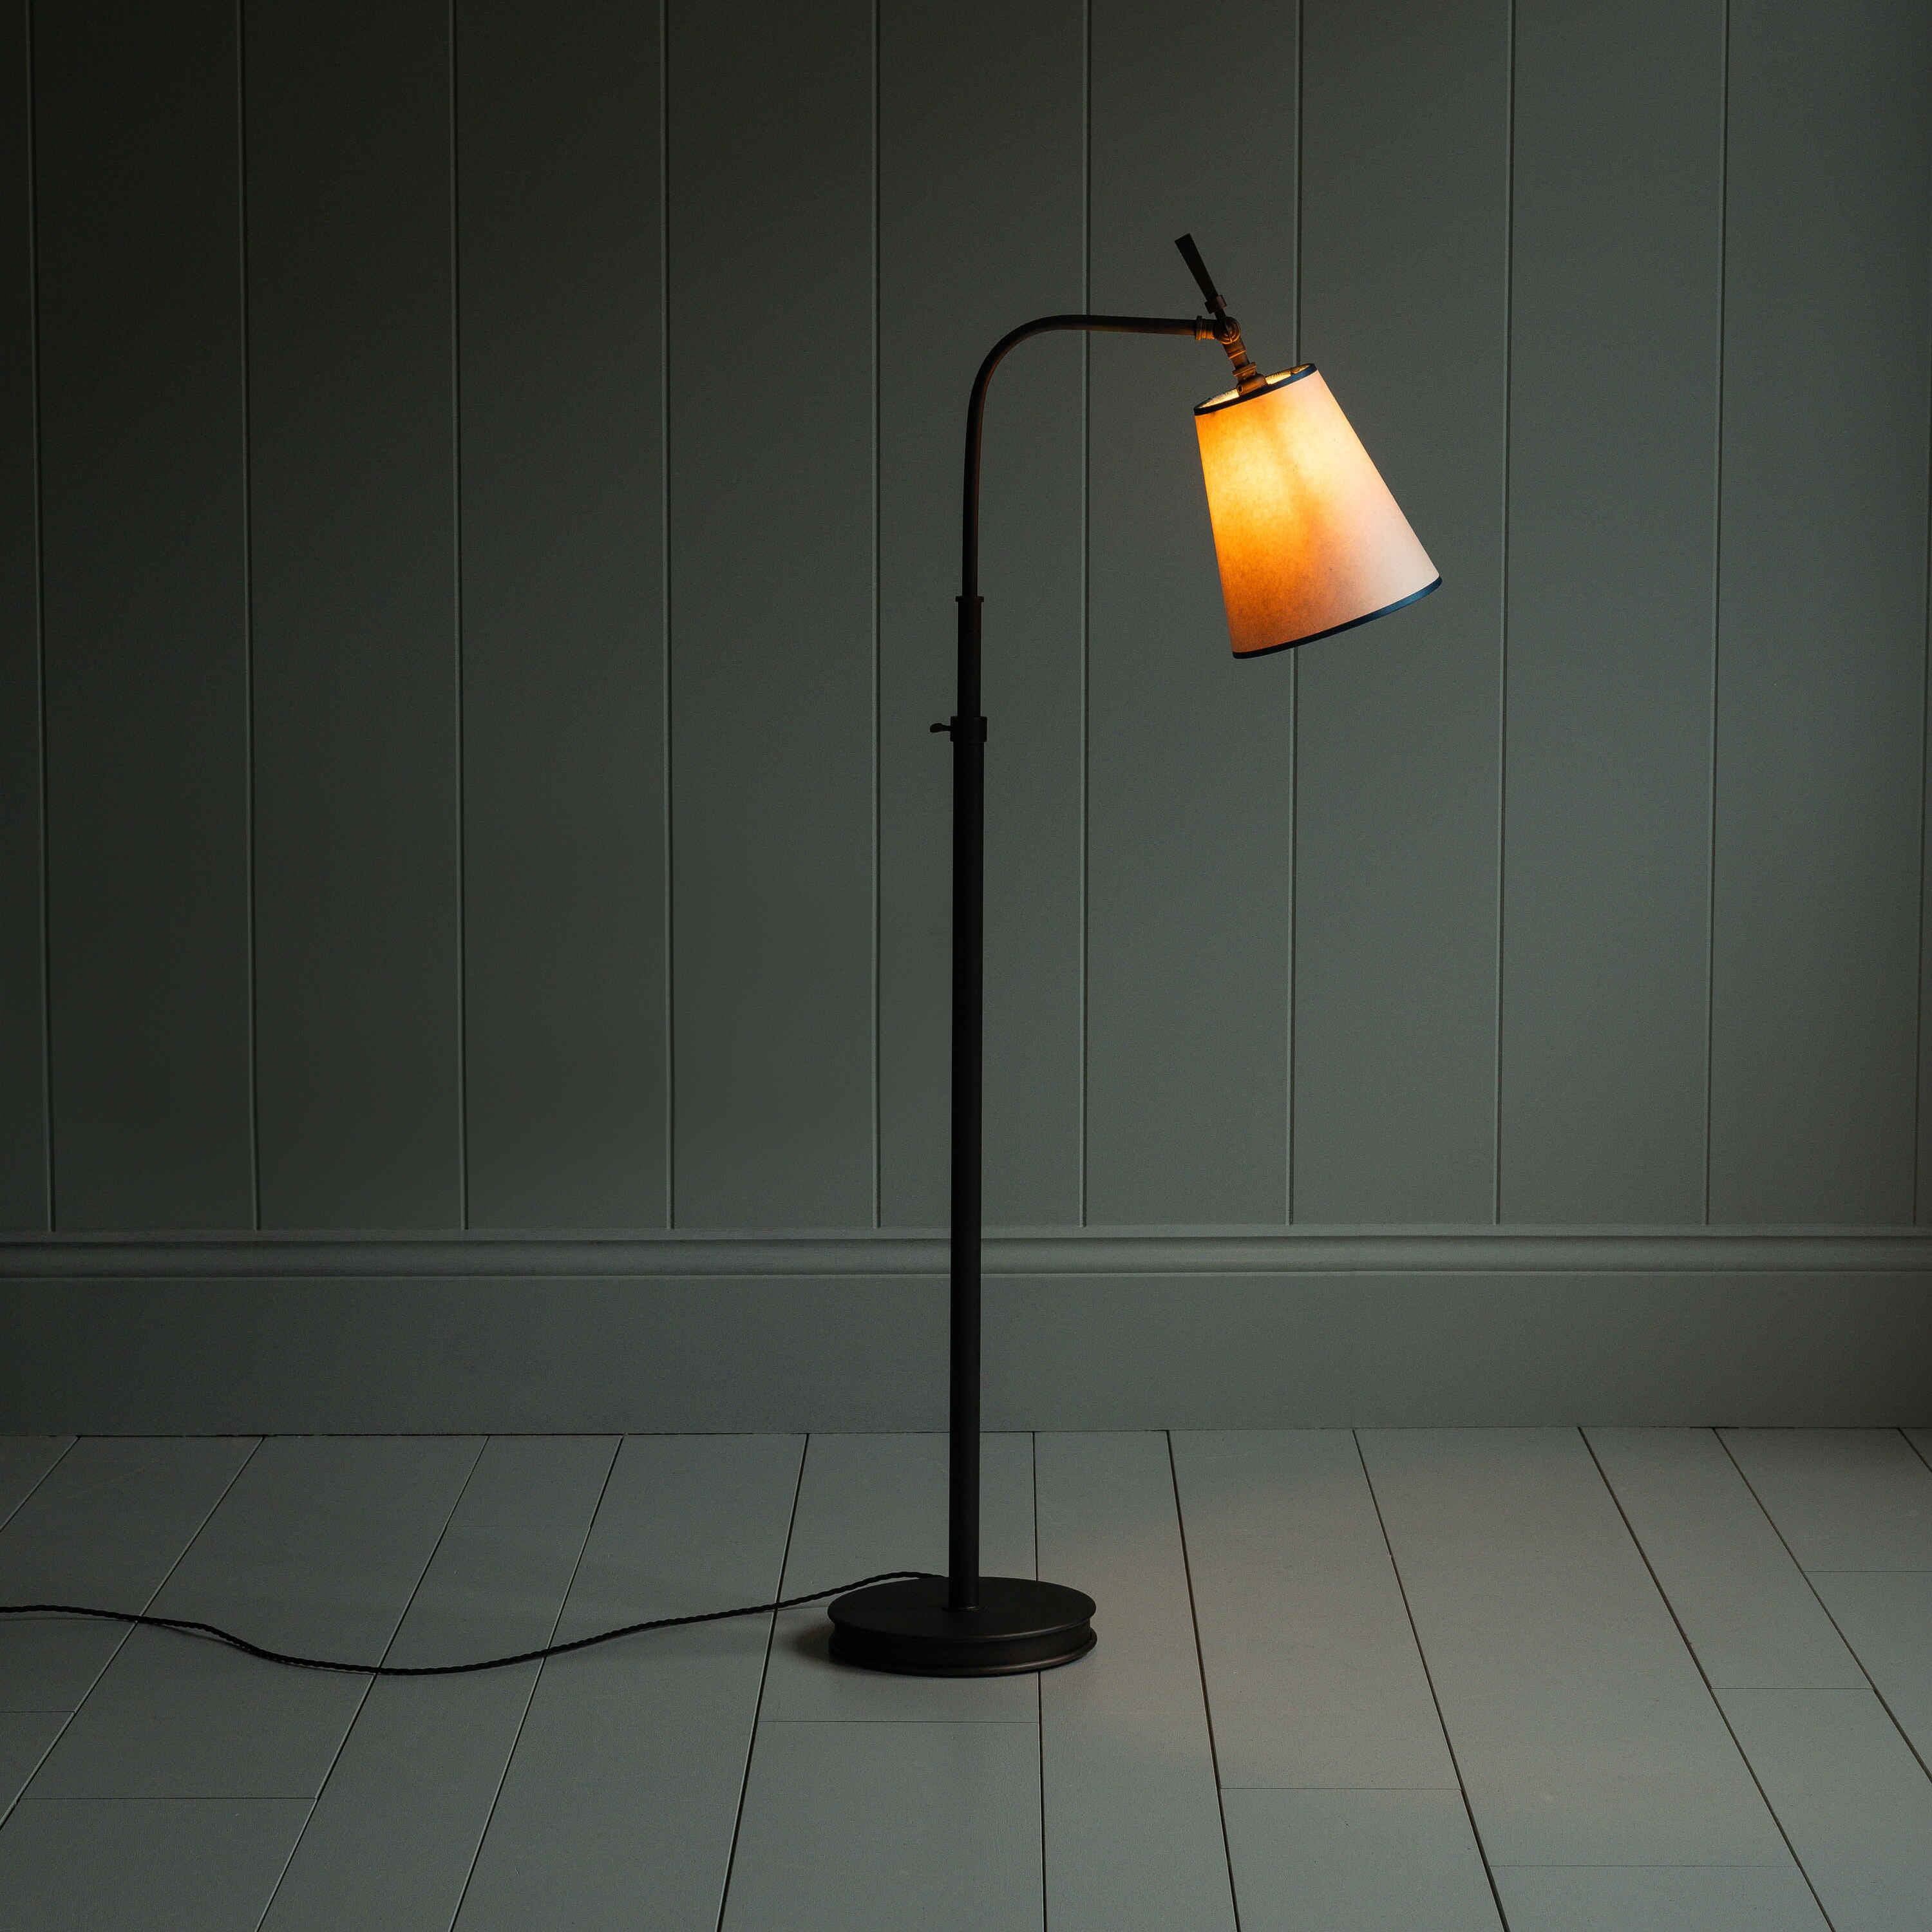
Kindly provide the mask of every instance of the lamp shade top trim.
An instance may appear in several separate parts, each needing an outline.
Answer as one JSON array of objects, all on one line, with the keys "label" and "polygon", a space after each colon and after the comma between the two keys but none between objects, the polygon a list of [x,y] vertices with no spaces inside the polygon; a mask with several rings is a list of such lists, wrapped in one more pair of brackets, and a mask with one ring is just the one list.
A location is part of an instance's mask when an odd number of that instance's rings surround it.
[{"label": "lamp shade top trim", "polygon": [[1268,377],[1261,387],[1244,393],[1235,388],[1212,397],[1196,406],[1193,412],[1197,417],[1250,401],[1318,373],[1318,366],[1310,362]]},{"label": "lamp shade top trim", "polygon": [[1274,644],[1234,653],[1238,662],[1270,656],[1350,630],[1415,603],[1441,587],[1442,580],[1438,574],[1433,580],[1411,594],[1348,621]]}]

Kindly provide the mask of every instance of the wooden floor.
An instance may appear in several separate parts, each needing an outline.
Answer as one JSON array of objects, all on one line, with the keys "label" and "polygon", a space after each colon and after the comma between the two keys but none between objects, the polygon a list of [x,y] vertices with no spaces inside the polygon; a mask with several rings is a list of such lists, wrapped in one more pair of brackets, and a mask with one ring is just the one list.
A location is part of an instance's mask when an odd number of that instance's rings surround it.
[{"label": "wooden floor", "polygon": [[[51,1620],[0,1622],[0,1916],[8,1932],[607,1929],[629,1932],[1928,1932],[1932,1918],[1932,1432],[1449,1431],[998,1436],[985,1445],[986,1567],[1078,1584],[1100,1600],[1098,1651],[1060,1672],[975,1684],[872,1677],[831,1665],[818,1610],[644,1636],[542,1666],[449,1681],[369,1681],[282,1670],[166,1634]],[[940,1565],[944,1444],[938,1437],[0,1438],[0,1601],[58,1597],[208,1618],[274,1646],[426,1662],[536,1646],[620,1622],[799,1593],[883,1568]]]}]

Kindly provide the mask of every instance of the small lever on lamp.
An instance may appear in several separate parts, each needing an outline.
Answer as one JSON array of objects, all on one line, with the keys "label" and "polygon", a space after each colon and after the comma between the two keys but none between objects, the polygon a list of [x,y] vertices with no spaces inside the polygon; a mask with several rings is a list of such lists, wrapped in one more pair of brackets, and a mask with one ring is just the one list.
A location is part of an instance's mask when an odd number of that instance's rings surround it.
[{"label": "small lever on lamp", "polygon": [[1214,335],[1230,358],[1239,392],[1245,396],[1265,386],[1265,380],[1245,351],[1238,323],[1227,314],[1225,301],[1216,288],[1190,233],[1176,238],[1175,244],[1200,289],[1215,320]]}]

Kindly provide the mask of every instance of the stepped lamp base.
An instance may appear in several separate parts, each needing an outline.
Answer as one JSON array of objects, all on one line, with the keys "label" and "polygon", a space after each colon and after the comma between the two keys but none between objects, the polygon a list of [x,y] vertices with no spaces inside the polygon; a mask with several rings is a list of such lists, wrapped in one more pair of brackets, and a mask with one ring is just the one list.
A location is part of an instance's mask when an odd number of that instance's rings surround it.
[{"label": "stepped lamp base", "polygon": [[828,1607],[833,1628],[830,1652],[835,1660],[871,1670],[929,1676],[982,1676],[1036,1672],[1072,1662],[1090,1652],[1096,1640],[1091,1624],[1094,1600],[1076,1589],[1026,1579],[985,1577],[981,1582],[980,1604],[972,1610],[956,1611],[946,1608],[947,1580],[941,1576],[876,1584],[838,1597]]}]

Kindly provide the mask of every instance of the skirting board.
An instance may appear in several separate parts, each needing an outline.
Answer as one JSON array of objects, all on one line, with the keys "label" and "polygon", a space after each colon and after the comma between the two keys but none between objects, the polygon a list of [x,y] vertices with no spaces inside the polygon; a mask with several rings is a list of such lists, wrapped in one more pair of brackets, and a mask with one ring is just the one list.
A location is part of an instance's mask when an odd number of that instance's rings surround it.
[{"label": "skirting board", "polygon": [[[990,1237],[985,1256],[986,1426],[992,1429],[1604,1424],[1917,1425],[1932,1421],[1932,1233],[1910,1231],[1296,1231],[1072,1232]],[[946,1282],[942,1238],[880,1234],[13,1238],[0,1240],[0,1432],[926,1430],[944,1426]]]}]

